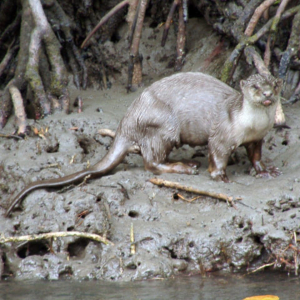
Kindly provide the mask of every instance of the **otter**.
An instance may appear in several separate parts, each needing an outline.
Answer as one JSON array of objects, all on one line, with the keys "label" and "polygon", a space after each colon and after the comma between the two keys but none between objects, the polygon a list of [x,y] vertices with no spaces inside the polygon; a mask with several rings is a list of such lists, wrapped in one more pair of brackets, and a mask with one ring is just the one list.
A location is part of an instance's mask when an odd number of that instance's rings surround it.
[{"label": "otter", "polygon": [[58,187],[83,180],[86,176],[95,177],[105,175],[121,163],[131,147],[135,145],[139,149],[144,161],[145,169],[157,174],[168,172],[184,174],[197,174],[196,166],[178,162],[167,161],[168,156],[173,148],[186,144],[191,146],[208,145],[209,157],[209,171],[212,178],[228,182],[226,171],[229,156],[238,146],[242,145],[246,147],[248,156],[257,174],[261,176],[277,176],[279,173],[276,168],[267,168],[261,160],[262,144],[263,138],[273,126],[276,108],[279,102],[282,80],[277,79],[270,75],[264,77],[258,74],[252,75],[246,80],[241,80],[240,84],[241,92],[237,91],[214,77],[198,72],[179,73],[159,80],[144,90],[138,98],[134,100],[118,126],[114,140],[107,154],[99,162],[85,170],[60,178],[33,182],[23,189],[12,201],[6,213],[7,217],[19,201],[27,194],[34,189],[50,187]]}]

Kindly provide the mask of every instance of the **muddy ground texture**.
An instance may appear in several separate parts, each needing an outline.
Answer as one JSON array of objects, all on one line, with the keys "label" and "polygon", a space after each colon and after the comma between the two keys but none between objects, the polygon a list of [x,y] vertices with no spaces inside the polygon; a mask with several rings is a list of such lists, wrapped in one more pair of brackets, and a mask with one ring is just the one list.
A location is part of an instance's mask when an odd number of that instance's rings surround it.
[{"label": "muddy ground texture", "polygon": [[[133,93],[126,94],[126,41],[121,40],[116,45],[107,41],[107,59],[114,60],[118,57],[119,72],[112,81],[113,87],[109,90],[76,91],[70,77],[70,87],[73,99],[80,94],[84,100],[83,112],[78,114],[75,107],[70,115],[53,115],[37,122],[29,120],[31,128],[44,129],[44,137],[32,134],[22,140],[0,138],[0,195],[1,199],[0,216],[1,235],[12,236],[62,231],[78,231],[96,233],[107,237],[114,245],[107,245],[87,239],[68,237],[26,243],[8,243],[0,246],[0,271],[2,278],[13,277],[17,279],[39,278],[46,279],[72,278],[80,279],[133,280],[168,277],[175,275],[204,273],[220,270],[245,272],[263,265],[275,263],[270,267],[293,271],[295,251],[287,245],[293,244],[293,232],[300,235],[300,174],[299,129],[300,103],[284,107],[287,123],[291,129],[272,130],[265,139],[263,154],[265,162],[277,166],[283,172],[278,178],[266,179],[257,178],[249,173],[251,168],[244,149],[240,147],[233,157],[233,163],[226,169],[231,183],[216,182],[210,179],[208,171],[207,149],[184,147],[173,151],[171,157],[177,159],[194,157],[202,164],[199,175],[164,174],[157,177],[202,189],[242,198],[235,202],[235,208],[220,200],[203,197],[191,203],[174,198],[175,189],[158,187],[147,181],[155,175],[144,170],[142,157],[131,153],[111,174],[82,184],[60,189],[37,190],[29,194],[9,218],[4,218],[5,208],[9,205],[10,197],[32,181],[62,176],[86,168],[88,163],[94,164],[104,156],[111,142],[110,137],[103,137],[97,132],[101,128],[116,129],[128,106],[143,88]],[[191,19],[188,26],[188,53],[183,71],[200,71],[218,76],[222,65],[231,49],[225,45],[222,54],[216,57],[208,64],[207,58],[219,42],[219,38],[203,21]],[[172,63],[175,51],[175,35],[171,32],[165,49],[159,46],[162,29],[149,27],[145,21],[141,51],[144,57],[144,81],[146,86],[158,79],[173,73]],[[133,223],[136,245],[136,254],[130,253],[130,231]],[[253,72],[252,68],[246,66],[236,72],[236,80]],[[10,133],[14,131],[12,118],[2,132]],[[188,200],[196,195],[180,192]]]}]

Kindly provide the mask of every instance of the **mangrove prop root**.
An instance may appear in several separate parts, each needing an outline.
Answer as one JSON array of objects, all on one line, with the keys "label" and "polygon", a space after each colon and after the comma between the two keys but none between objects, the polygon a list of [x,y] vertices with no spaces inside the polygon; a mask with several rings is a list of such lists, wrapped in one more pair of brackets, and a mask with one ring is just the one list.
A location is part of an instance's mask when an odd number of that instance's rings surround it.
[{"label": "mangrove prop root", "polygon": [[37,119],[41,118],[51,113],[50,103],[47,98],[42,80],[38,71],[39,53],[41,46],[41,37],[42,33],[40,28],[36,27],[33,31],[31,35],[31,39],[29,49],[29,57],[28,64],[26,70],[25,77],[29,83],[31,87],[34,97],[36,116]]},{"label": "mangrove prop root", "polygon": [[9,87],[9,92],[10,92],[13,103],[13,104],[15,111],[15,115],[17,119],[17,123],[16,121],[18,127],[17,134],[25,134],[27,124],[26,119],[26,114],[24,109],[22,96],[18,88],[13,85],[12,85],[10,86]]},{"label": "mangrove prop root", "polygon": [[258,73],[264,76],[270,75],[270,72],[266,66],[265,66],[264,62],[261,57],[257,52],[253,46],[249,46],[245,48],[244,52],[246,56],[247,60],[247,61],[250,65],[253,61],[255,66],[258,71]]},{"label": "mangrove prop root", "polygon": [[95,241],[104,243],[106,245],[114,245],[112,242],[103,237],[99,235],[90,233],[73,231],[69,231],[65,232],[53,232],[41,234],[27,235],[22,236],[6,237],[5,236],[1,234],[0,237],[0,244],[14,242],[22,242],[26,241],[26,242],[38,240],[55,238],[60,237],[77,237],[91,239]]},{"label": "mangrove prop root", "polygon": [[300,100],[300,81],[294,92],[290,98],[287,102],[287,103],[291,103],[291,104],[295,103]]},{"label": "mangrove prop root", "polygon": [[235,207],[234,203],[233,198],[221,193],[217,193],[200,190],[195,188],[191,186],[188,186],[182,185],[176,182],[173,182],[157,178],[153,178],[149,180],[150,182],[156,185],[161,186],[178,189],[188,192],[194,193],[218,199],[229,203],[234,207]]},{"label": "mangrove prop root", "polygon": [[8,118],[12,112],[12,103],[8,87],[12,84],[16,86],[19,90],[24,89],[25,85],[25,80],[24,75],[26,71],[26,67],[28,60],[28,51],[29,47],[32,24],[31,10],[28,4],[28,1],[24,1],[23,5],[21,26],[20,39],[20,49],[18,53],[17,60],[17,65],[14,77],[7,85],[2,95],[0,103],[0,127],[3,128],[7,122]]},{"label": "mangrove prop root", "polygon": [[270,7],[276,0],[266,0],[256,8],[254,13],[250,20],[248,25],[244,33],[247,36],[251,36],[258,22],[264,11]]},{"label": "mangrove prop root", "polygon": [[274,17],[271,25],[270,32],[267,42],[265,51],[264,56],[264,61],[267,67],[269,66],[271,58],[271,46],[273,49],[273,47],[275,43],[278,26],[277,26],[280,20],[281,16],[284,11],[286,6],[289,1],[290,0],[285,0],[281,1],[276,13],[275,17]]},{"label": "mangrove prop root", "polygon": [[[97,46],[96,45],[96,41],[94,37],[91,37],[91,48],[93,55],[95,58],[97,62],[101,67],[100,70],[98,67],[98,72],[100,79],[101,77],[100,83],[100,87],[105,89],[107,88],[106,77],[103,71],[103,65],[102,60],[103,62],[103,56],[101,52]],[[87,18],[86,17],[85,24],[86,27],[89,31],[93,29],[92,28],[91,21]]]},{"label": "mangrove prop root", "polygon": [[[36,117],[38,118],[51,113],[50,99],[57,97],[60,107],[63,111],[68,112],[69,106],[69,98],[68,91],[66,87],[68,81],[67,74],[60,52],[60,46],[47,20],[45,13],[39,0],[28,0],[35,24],[34,30],[32,31],[29,49],[29,58],[25,76],[31,86],[34,95],[36,106],[41,109],[36,112]],[[49,64],[52,72],[50,77],[51,79],[49,95],[49,99],[48,98],[41,78],[38,69],[38,64],[40,55],[42,40],[44,43],[44,47],[49,60]]]},{"label": "mangrove prop root", "polygon": [[177,54],[175,66],[175,71],[180,71],[182,67],[184,59],[185,53],[186,33],[186,24],[184,18],[184,0],[179,1],[181,2],[179,6],[179,22],[178,26],[177,43]]},{"label": "mangrove prop root", "polygon": [[279,77],[284,79],[286,75],[287,71],[291,58],[296,56],[297,58],[297,54],[299,50],[300,40],[300,9],[295,16],[293,20],[293,23],[289,40],[287,48],[283,54],[280,62],[279,71]]},{"label": "mangrove prop root", "polygon": [[81,48],[83,48],[88,45],[87,44],[90,39],[100,27],[108,21],[110,17],[111,17],[117,12],[121,9],[129,4],[130,0],[124,0],[111,9],[99,22],[88,35],[82,43],[81,46]]},{"label": "mangrove prop root", "polygon": [[[269,32],[273,21],[274,17],[265,24],[253,35],[249,37],[244,35],[244,34],[240,36],[236,35],[236,40],[237,38],[238,43],[233,51],[229,57],[224,64],[224,66],[221,72],[221,80],[227,83],[229,83],[233,74],[238,61],[246,46],[252,45],[258,41],[262,37]],[[280,20],[282,21],[287,19],[298,13],[300,10],[300,5],[292,8],[288,10],[282,14]]]},{"label": "mangrove prop root", "polygon": [[[69,63],[73,73],[73,76],[77,78],[74,79],[75,85],[79,90],[81,86],[86,90],[87,82],[87,69],[81,56],[76,45],[75,45],[72,33],[72,30],[75,26],[68,16],[66,14],[58,2],[55,0],[46,11],[47,12],[53,14],[49,17],[50,21],[52,17],[58,18],[59,25],[55,25],[54,28],[57,28],[56,33],[60,36],[61,40],[65,43],[67,49],[67,53],[70,60],[70,63]],[[78,64],[80,66],[81,70],[80,72],[78,68]],[[82,79],[80,81],[80,75],[82,75]],[[61,36],[61,32],[63,33],[63,37]]]},{"label": "mangrove prop root", "polygon": [[162,37],[161,46],[164,47],[166,42],[169,30],[173,17],[174,13],[176,8],[180,2],[180,0],[174,0],[171,6],[169,13],[167,17],[167,19],[165,23],[165,26]]},{"label": "mangrove prop root", "polygon": [[0,78],[3,73],[4,69],[6,68],[10,61],[13,57],[18,49],[19,49],[19,45],[14,45],[13,47],[14,40],[9,47],[5,56],[1,62],[0,65]]},{"label": "mangrove prop root", "polygon": [[141,58],[139,54],[139,46],[142,33],[142,29],[145,15],[148,2],[148,0],[140,0],[140,2],[138,8],[136,12],[137,18],[136,24],[130,48],[128,68],[128,80],[127,89],[130,90],[133,84],[138,86],[141,84],[142,80],[142,65]]}]

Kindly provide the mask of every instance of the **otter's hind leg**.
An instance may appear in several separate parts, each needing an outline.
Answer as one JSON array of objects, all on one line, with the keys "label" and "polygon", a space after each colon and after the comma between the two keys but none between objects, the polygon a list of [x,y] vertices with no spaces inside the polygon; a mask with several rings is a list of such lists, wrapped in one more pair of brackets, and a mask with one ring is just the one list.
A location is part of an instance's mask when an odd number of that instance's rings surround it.
[{"label": "otter's hind leg", "polygon": [[144,160],[145,168],[155,174],[168,173],[176,173],[194,175],[198,173],[194,167],[188,165],[182,162],[167,162],[167,158],[169,154],[173,148],[176,142],[170,141],[166,141],[166,139],[156,134],[150,138],[144,139],[141,148],[141,152]]}]

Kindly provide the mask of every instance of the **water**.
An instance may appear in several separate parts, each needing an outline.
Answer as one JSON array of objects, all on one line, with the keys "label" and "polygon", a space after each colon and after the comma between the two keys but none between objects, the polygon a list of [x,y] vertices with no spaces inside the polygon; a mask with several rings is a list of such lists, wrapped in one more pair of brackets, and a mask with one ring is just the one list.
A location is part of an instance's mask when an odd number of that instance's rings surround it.
[{"label": "water", "polygon": [[28,300],[42,299],[45,300],[106,300],[110,299],[151,300],[163,299],[182,300],[241,300],[246,297],[257,295],[271,294],[279,296],[281,300],[300,300],[300,277],[289,276],[285,273],[260,273],[253,275],[244,277],[240,275],[213,275],[204,278],[200,276],[188,277],[181,277],[173,279],[157,280],[138,282],[117,283],[97,281],[84,281],[80,282],[70,281],[37,281],[33,282],[29,281],[22,282],[10,281],[4,281],[0,282],[0,299],[3,300]]}]

